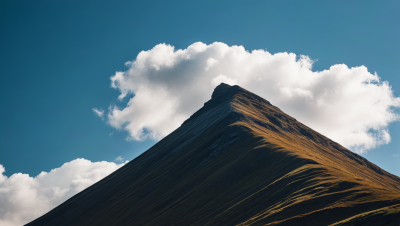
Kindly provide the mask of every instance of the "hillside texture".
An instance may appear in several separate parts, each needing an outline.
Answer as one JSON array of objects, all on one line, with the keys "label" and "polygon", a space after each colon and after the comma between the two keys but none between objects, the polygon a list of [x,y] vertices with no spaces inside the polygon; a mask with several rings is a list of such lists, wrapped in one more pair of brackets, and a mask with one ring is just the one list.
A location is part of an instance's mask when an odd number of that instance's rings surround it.
[{"label": "hillside texture", "polygon": [[233,225],[370,225],[400,225],[400,178],[385,171],[358,155],[350,151],[297,121],[267,101],[240,87],[221,84],[215,90],[211,99],[176,130],[138,157],[107,177],[73,197],[43,216],[28,224],[29,226],[58,225]]}]

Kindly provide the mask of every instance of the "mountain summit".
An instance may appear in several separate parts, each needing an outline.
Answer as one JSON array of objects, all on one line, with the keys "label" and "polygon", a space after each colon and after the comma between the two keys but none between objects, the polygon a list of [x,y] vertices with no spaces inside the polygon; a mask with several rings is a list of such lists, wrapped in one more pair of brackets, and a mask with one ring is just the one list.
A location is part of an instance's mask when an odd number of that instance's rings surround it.
[{"label": "mountain summit", "polygon": [[385,171],[363,158],[299,122],[262,98],[238,86],[220,84],[214,91],[210,100],[173,132],[142,154],[107,177],[76,195],[41,217],[28,224],[30,226],[45,225],[257,225],[399,225],[400,201],[400,178]]}]

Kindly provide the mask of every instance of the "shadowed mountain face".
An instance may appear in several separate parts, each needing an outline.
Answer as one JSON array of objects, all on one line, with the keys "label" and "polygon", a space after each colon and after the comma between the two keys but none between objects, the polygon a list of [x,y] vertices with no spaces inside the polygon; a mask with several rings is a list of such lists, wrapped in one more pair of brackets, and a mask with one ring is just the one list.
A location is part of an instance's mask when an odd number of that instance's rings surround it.
[{"label": "shadowed mountain face", "polygon": [[73,197],[43,216],[28,224],[29,226],[44,225],[297,225],[400,225],[400,178],[388,173],[356,154],[307,127],[256,95],[240,87],[221,84],[215,90],[211,99],[176,130],[141,155],[107,177]]}]

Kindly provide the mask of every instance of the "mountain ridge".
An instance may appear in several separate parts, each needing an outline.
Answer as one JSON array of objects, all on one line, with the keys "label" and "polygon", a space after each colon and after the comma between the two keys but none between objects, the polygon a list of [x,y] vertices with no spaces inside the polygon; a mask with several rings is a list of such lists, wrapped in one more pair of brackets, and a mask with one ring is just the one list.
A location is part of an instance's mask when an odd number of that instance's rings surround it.
[{"label": "mountain ridge", "polygon": [[43,216],[26,225],[213,225],[349,225],[398,225],[398,217],[400,210],[400,178],[384,171],[372,163],[304,125],[274,106],[268,101],[238,86],[231,86],[221,83],[214,91],[209,101],[189,118],[181,126],[148,150],[112,174],[73,197]]}]

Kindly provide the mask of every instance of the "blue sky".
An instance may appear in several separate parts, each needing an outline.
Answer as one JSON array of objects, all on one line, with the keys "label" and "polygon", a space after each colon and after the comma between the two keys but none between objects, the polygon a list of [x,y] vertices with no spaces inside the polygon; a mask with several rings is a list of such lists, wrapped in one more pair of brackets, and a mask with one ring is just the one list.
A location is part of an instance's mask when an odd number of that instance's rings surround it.
[{"label": "blue sky", "polygon": [[[173,45],[177,49],[184,49],[198,41],[208,44],[218,41],[230,45],[243,45],[247,50],[266,49],[271,53],[288,52],[306,55],[316,61],[312,70],[324,70],[335,64],[343,63],[350,67],[365,65],[371,73],[377,72],[383,81],[388,81],[396,97],[400,96],[400,44],[399,16],[400,5],[399,1],[306,1],[116,1],[110,2],[98,1],[0,1],[0,76],[1,120],[0,163],[5,167],[7,176],[20,172],[35,176],[42,171],[49,171],[77,158],[85,158],[93,162],[102,161],[112,162],[119,156],[131,160],[154,144],[155,140],[127,141],[128,132],[113,128],[94,114],[92,108],[107,109],[110,103],[122,106],[127,102],[116,100],[120,93],[110,87],[110,78],[117,71],[126,71],[125,62],[134,60],[140,51],[152,49],[156,45],[162,43]],[[388,127],[393,141],[361,155],[382,168],[396,175],[400,176],[400,122],[394,122]]]}]

